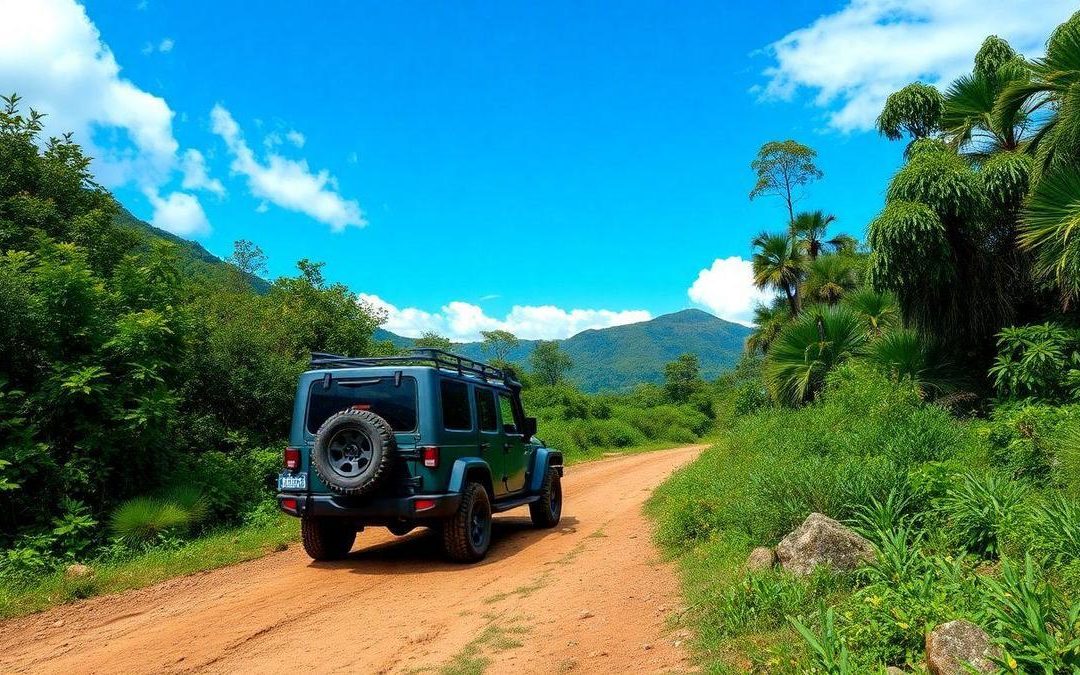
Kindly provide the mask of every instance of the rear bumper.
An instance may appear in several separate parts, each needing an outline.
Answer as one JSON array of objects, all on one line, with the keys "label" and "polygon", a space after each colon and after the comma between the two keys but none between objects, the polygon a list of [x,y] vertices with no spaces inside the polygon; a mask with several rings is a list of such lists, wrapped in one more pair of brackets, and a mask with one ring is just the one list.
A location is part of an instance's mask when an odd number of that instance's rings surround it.
[{"label": "rear bumper", "polygon": [[383,525],[406,521],[438,520],[452,515],[459,507],[461,499],[460,494],[424,495],[392,498],[354,498],[330,495],[311,495],[279,493],[277,497],[280,509],[293,516],[336,517],[348,518],[362,525]]}]

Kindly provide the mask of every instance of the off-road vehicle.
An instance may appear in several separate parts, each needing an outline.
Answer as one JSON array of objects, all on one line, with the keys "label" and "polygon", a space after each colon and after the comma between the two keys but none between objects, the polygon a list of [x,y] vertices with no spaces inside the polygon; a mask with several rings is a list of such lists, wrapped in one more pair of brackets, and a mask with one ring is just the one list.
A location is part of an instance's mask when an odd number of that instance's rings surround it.
[{"label": "off-road vehicle", "polygon": [[355,358],[314,352],[309,370],[299,377],[288,447],[284,451],[285,470],[278,476],[278,504],[287,513],[301,518],[303,547],[314,560],[343,558],[351,549],[357,533],[368,526],[384,526],[399,536],[420,525],[437,529],[448,557],[465,562],[483,559],[491,542],[492,514],[527,505],[534,525],[548,529],[559,523],[562,505],[563,454],[535,439],[536,419],[525,416],[520,396],[521,386],[508,371],[439,350],[423,349],[392,357]]}]

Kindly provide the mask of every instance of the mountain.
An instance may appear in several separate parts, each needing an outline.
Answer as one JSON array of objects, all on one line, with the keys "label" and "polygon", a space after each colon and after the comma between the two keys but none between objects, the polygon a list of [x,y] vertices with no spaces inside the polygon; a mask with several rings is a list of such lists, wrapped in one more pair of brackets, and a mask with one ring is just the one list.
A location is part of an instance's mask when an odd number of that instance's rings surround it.
[{"label": "mountain", "polygon": [[[739,324],[729,322],[697,309],[687,309],[642,322],[599,329],[590,329],[558,342],[561,348],[569,354],[574,364],[569,376],[585,391],[624,390],[643,382],[662,383],[664,365],[684,353],[694,353],[699,357],[703,378],[712,379],[733,367],[742,354],[744,342],[752,330]],[[538,341],[522,340],[522,344],[509,355],[509,360],[527,368],[529,355]],[[482,359],[486,357],[479,342],[455,344],[454,351],[470,358]],[[399,347],[412,347],[413,340],[379,329],[374,337],[392,342]]]},{"label": "mountain", "polygon": [[[638,323],[585,331],[558,342],[575,363],[569,375],[584,391],[624,390],[644,382],[659,383],[663,381],[663,366],[684,353],[693,353],[698,356],[704,378],[712,379],[734,366],[740,356],[750,329],[721,319],[701,310],[687,309]],[[229,265],[196,242],[184,239],[146,223],[122,207],[115,221],[150,237],[167,240],[177,246],[182,265],[190,271],[209,270]],[[520,346],[509,354],[509,360],[527,369],[529,356],[538,341],[522,340]],[[482,360],[487,357],[479,342],[455,344],[454,351],[470,358]],[[414,340],[377,328],[374,337],[378,340],[387,340],[400,348],[412,347]],[[271,287],[266,280],[249,274],[249,280],[257,292],[264,293]]]},{"label": "mountain", "polygon": [[[188,271],[192,272],[226,266],[228,264],[208,251],[200,244],[194,241],[188,240],[156,227],[136,217],[121,205],[119,211],[113,220],[116,224],[127,227],[152,238],[162,239],[176,245],[181,264]],[[261,294],[268,292],[270,288],[269,282],[255,275],[246,275],[255,291]]]}]

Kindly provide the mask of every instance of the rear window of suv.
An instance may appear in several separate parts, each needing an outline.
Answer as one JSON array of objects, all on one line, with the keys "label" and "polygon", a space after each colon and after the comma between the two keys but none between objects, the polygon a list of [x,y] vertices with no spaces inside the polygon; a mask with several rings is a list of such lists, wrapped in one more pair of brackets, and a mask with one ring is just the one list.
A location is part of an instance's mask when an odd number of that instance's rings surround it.
[{"label": "rear window of suv", "polygon": [[325,388],[322,379],[313,383],[310,390],[306,426],[309,433],[315,433],[325,420],[335,413],[354,407],[373,412],[386,420],[394,431],[403,432],[415,431],[417,424],[417,381],[411,377],[402,377],[399,385],[390,377],[349,380],[332,380],[329,388]]}]

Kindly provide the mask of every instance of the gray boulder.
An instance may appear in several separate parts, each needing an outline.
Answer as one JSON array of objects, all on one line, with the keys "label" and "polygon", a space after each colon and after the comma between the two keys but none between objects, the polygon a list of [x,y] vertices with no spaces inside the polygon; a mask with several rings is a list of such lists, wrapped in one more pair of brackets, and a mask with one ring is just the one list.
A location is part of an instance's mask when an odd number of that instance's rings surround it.
[{"label": "gray boulder", "polygon": [[974,668],[976,672],[990,673],[997,672],[997,667],[991,660],[994,651],[987,633],[977,626],[965,620],[956,620],[936,626],[926,637],[926,658],[928,671],[933,675],[956,675],[972,672],[969,668]]},{"label": "gray boulder", "polygon": [[875,550],[869,541],[838,522],[820,513],[811,513],[798,528],[783,538],[775,549],[781,568],[797,575],[809,575],[816,566],[826,566],[838,571],[850,571],[862,564],[873,561],[875,557]]}]

